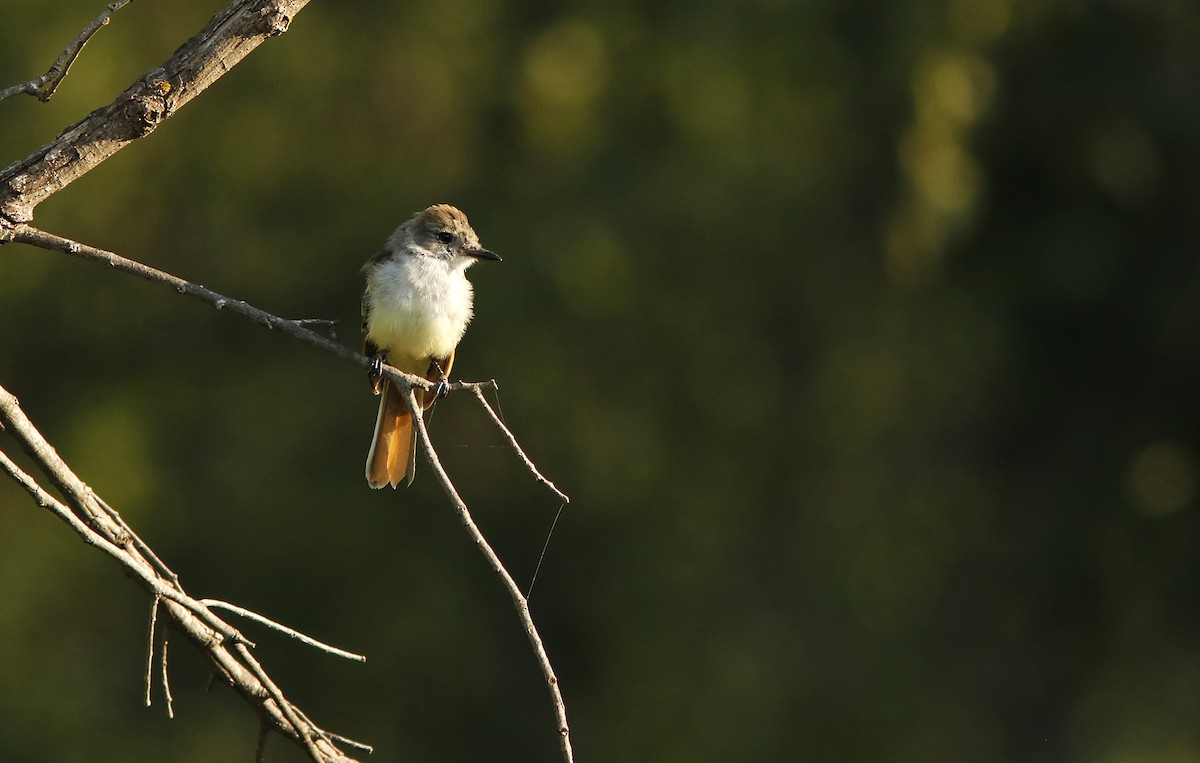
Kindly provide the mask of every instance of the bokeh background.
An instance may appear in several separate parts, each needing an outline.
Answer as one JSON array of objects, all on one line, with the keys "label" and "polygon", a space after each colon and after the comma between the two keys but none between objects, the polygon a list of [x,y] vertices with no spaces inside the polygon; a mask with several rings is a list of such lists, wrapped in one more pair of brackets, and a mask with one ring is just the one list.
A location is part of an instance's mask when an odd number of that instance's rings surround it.
[{"label": "bokeh background", "polygon": [[[41,205],[35,225],[147,262],[283,316],[339,319],[339,338],[356,346],[361,264],[410,213],[440,200],[460,205],[504,263],[473,268],[478,316],[460,348],[456,377],[499,380],[503,415],[545,473],[572,496],[549,545],[530,603],[562,681],[580,761],[1200,761],[1200,471],[1200,8],[1190,0],[987,0],[660,2],[313,2],[292,24],[159,129]],[[0,379],[78,472],[178,571],[191,594],[232,600],[370,658],[348,664],[247,624],[264,664],[319,725],[374,744],[378,761],[554,761],[556,745],[548,699],[507,597],[455,520],[424,464],[411,490],[370,492],[361,475],[376,405],[361,369],[172,292],[60,255],[14,245],[0,249]],[[257,718],[224,687],[205,692],[208,666],[180,637],[171,643],[176,719],[140,705],[148,598],[114,566],[6,481],[0,494],[0,759],[25,761],[252,760]],[[224,3],[135,2],[96,36],[49,105],[24,97],[0,102],[0,165],[21,159],[165,59]],[[527,586],[559,503],[530,479],[467,394],[443,400],[430,422],[445,465],[516,577]],[[101,6],[93,0],[44,0],[0,5],[0,82],[12,84],[37,75]],[[299,749],[274,739],[267,761],[301,761]]]}]

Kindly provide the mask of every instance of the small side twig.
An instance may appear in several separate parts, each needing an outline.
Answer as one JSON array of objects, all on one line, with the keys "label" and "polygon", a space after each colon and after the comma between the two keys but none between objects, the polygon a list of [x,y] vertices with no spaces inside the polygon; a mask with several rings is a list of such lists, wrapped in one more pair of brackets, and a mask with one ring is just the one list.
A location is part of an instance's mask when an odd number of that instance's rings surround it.
[{"label": "small side twig", "polygon": [[107,5],[100,15],[86,26],[68,45],[61,53],[47,72],[26,82],[0,89],[0,100],[24,93],[37,97],[41,102],[48,102],[54,94],[85,45],[100,28],[108,24],[112,15],[134,0],[116,0]]},{"label": "small side twig", "polygon": [[326,732],[330,737],[334,741],[370,754],[374,752],[373,746],[346,737],[333,732]]},{"label": "small side twig", "polygon": [[[320,732],[323,738],[329,741],[341,743],[347,746],[352,747],[370,754],[374,752],[373,746],[358,741],[321,728]],[[305,714],[301,708],[295,707],[295,711],[304,723],[316,728],[316,724]]]},{"label": "small side twig", "polygon": [[367,658],[363,655],[340,649],[324,643],[252,611],[220,600],[210,599],[199,599],[200,603],[211,608],[217,608],[229,611],[264,625],[316,649],[347,659],[359,662],[365,662]]},{"label": "small side twig", "polygon": [[[487,401],[482,391],[483,384],[468,385],[492,420],[505,436],[510,445],[539,483],[543,484],[565,503],[570,503],[570,498],[556,487],[554,483],[541,474],[534,464],[521,447],[513,434]],[[497,383],[493,379],[489,385],[494,389],[498,389]]]},{"label": "small side twig", "polygon": [[311,319],[295,319],[293,322],[298,326],[314,330],[321,329],[327,333],[331,339],[337,339],[336,328],[338,324],[338,320],[309,318]]},{"label": "small side twig", "polygon": [[173,697],[170,686],[168,666],[168,648],[169,640],[165,629],[162,636],[161,651],[161,677],[164,693],[168,718],[174,719],[173,702]]},{"label": "small side twig", "polygon": [[153,671],[157,620],[161,597],[155,595],[152,600],[148,629],[146,670],[144,683],[145,687],[144,703],[146,707],[152,707],[152,697]]}]

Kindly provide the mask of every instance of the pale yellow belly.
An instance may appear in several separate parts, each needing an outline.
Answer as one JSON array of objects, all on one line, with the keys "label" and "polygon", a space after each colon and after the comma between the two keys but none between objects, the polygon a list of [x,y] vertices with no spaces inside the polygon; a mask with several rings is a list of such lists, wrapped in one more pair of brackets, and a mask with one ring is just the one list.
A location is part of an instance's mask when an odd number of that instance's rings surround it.
[{"label": "pale yellow belly", "polygon": [[367,339],[388,354],[388,363],[402,370],[419,374],[424,373],[430,360],[449,356],[461,339],[471,316],[471,286],[460,271],[441,272],[407,262],[381,268],[374,274],[369,285],[371,306],[367,328]]}]

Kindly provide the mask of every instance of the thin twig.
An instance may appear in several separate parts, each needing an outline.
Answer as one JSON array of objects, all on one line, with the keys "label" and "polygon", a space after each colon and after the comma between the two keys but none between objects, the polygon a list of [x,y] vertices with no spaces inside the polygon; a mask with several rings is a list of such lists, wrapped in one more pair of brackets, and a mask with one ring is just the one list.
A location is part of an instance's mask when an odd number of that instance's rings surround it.
[{"label": "thin twig", "polygon": [[154,647],[159,606],[161,601],[160,597],[154,596],[152,602],[149,621],[147,645],[147,660],[145,676],[145,706],[149,708],[152,704],[152,679],[154,659]]},{"label": "thin twig", "polygon": [[[470,388],[492,420],[504,435],[513,449],[521,459],[538,482],[547,486],[561,500],[565,503],[570,503],[570,498],[556,487],[553,482],[542,475],[520,446],[515,437],[506,425],[499,417],[487,401],[482,391],[482,385],[472,385]],[[491,384],[494,389],[499,389],[493,379]]]},{"label": "thin twig", "polygon": [[163,686],[168,718],[174,719],[173,702],[173,698],[170,685],[168,666],[168,649],[169,639],[165,629],[162,636],[161,651],[161,678]]},{"label": "thin twig", "polygon": [[[324,729],[317,729],[325,739],[359,749],[368,753],[373,753],[374,749],[372,746]],[[316,728],[316,724],[311,721],[301,708],[294,706],[295,711],[304,723]]]},{"label": "thin twig", "polygon": [[297,325],[306,328],[322,329],[326,331],[331,339],[337,339],[336,328],[338,324],[338,320],[309,318],[311,319],[295,319],[293,322]]},{"label": "thin twig", "polygon": [[[172,289],[177,292],[203,301],[218,309],[238,314],[268,329],[275,330],[336,355],[366,369],[373,360],[306,327],[305,320],[300,321],[282,318],[243,301],[225,296],[195,283],[120,255],[46,232],[25,224],[20,224],[13,228],[13,241],[49,250],[58,251],[86,260],[102,264],[108,267]],[[432,389],[433,383],[421,377],[405,373],[386,365],[384,371],[403,385]]]},{"label": "thin twig", "polygon": [[370,754],[374,752],[373,746],[346,737],[332,732],[326,732],[334,741],[352,747]]},{"label": "thin twig", "polygon": [[230,611],[276,630],[317,649],[340,657],[359,662],[365,662],[367,658],[363,655],[347,651],[331,646],[254,612],[220,600],[210,599],[201,599],[200,603],[210,607],[214,607]]},{"label": "thin twig", "polygon": [[475,523],[468,508],[445,471],[433,447],[428,431],[412,390],[405,388],[404,393],[409,410],[419,412],[413,418],[421,442],[427,458],[461,522],[487,560],[492,570],[499,575],[512,600],[545,679],[551,696],[564,763],[573,763],[573,755],[565,706],[556,676],[530,612],[527,600],[482,532]]},{"label": "thin twig", "polygon": [[47,72],[29,81],[0,90],[0,100],[24,93],[35,96],[42,102],[48,102],[54,94],[85,45],[100,28],[108,24],[112,15],[133,0],[116,0],[107,5],[104,11],[78,34],[61,53]]}]

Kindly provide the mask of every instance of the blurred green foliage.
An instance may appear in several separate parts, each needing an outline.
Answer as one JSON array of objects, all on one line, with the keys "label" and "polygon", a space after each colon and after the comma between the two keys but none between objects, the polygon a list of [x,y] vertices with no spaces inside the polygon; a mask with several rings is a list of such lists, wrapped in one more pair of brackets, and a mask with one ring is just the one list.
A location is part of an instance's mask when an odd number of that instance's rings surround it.
[{"label": "blurred green foliage", "polygon": [[[360,265],[409,214],[438,200],[459,204],[504,264],[474,268],[478,319],[461,346],[456,373],[500,380],[502,411],[534,459],[572,497],[550,545],[531,604],[563,684],[581,761],[1187,761],[1200,759],[1200,579],[1197,487],[1200,446],[1200,98],[1200,9],[1190,0],[989,0],[492,3],[376,3],[317,3],[174,118],[38,208],[36,225],[131,256],[285,316],[339,318],[341,339],[356,345]],[[47,252],[11,245],[0,250],[0,378],[69,461],[175,568],[193,594],[231,600],[370,657],[365,666],[343,663],[247,625],[266,665],[319,724],[374,744],[378,761],[554,760],[555,743],[547,696],[503,592],[455,523],[426,467],[409,491],[370,492],[360,474],[376,405],[360,370],[168,291]],[[180,641],[172,650],[176,720],[140,706],[147,598],[9,483],[0,487],[0,759],[25,761],[250,760],[255,718],[226,690],[204,694],[207,666]],[[134,3],[96,36],[50,104],[23,97],[0,103],[0,165],[22,158],[164,59],[223,3]],[[555,511],[466,396],[451,396],[433,414],[433,434],[451,474],[518,579],[527,583]],[[0,82],[38,75],[100,6],[81,0],[0,5]],[[299,751],[275,740],[267,760],[302,760]]]}]

